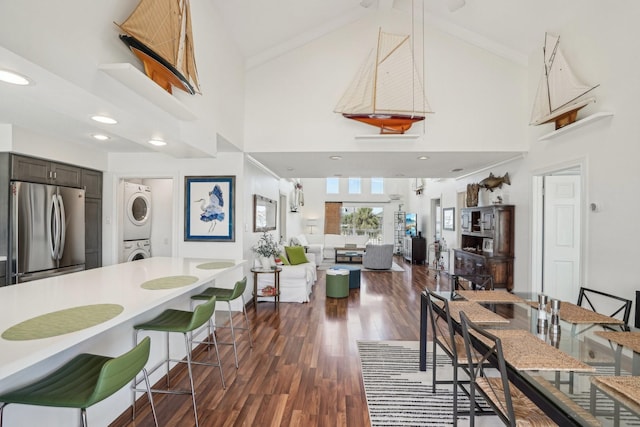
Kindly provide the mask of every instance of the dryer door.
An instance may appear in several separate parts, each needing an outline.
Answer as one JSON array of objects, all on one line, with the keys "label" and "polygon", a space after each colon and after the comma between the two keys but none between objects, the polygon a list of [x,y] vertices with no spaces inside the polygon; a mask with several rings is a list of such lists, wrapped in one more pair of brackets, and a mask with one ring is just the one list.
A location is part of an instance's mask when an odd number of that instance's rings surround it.
[{"label": "dryer door", "polygon": [[127,202],[127,206],[126,213],[130,221],[134,224],[140,226],[145,224],[149,220],[151,212],[151,205],[149,197],[143,193],[134,193]]},{"label": "dryer door", "polygon": [[127,260],[128,261],[134,261],[149,258],[149,253],[141,249],[140,249],[133,251],[129,256]]}]

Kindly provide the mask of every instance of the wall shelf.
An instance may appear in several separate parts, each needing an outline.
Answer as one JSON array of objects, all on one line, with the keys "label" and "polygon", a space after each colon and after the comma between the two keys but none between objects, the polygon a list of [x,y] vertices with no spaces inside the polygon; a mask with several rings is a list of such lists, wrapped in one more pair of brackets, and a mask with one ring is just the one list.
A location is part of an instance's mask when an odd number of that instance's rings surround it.
[{"label": "wall shelf", "polygon": [[563,134],[568,132],[582,127],[590,123],[593,123],[602,119],[613,116],[613,112],[598,112],[584,118],[554,131],[544,135],[538,138],[539,141],[548,140],[555,138]]},{"label": "wall shelf", "polygon": [[416,134],[368,134],[364,135],[356,135],[355,138],[357,140],[373,140],[371,141],[379,140],[377,141],[384,140],[406,140],[406,141],[418,139],[422,135]]},{"label": "wall shelf", "polygon": [[110,64],[100,64],[98,68],[162,109],[179,119],[187,121],[195,120],[198,117],[181,102],[154,82],[142,72],[129,63],[112,63]]}]

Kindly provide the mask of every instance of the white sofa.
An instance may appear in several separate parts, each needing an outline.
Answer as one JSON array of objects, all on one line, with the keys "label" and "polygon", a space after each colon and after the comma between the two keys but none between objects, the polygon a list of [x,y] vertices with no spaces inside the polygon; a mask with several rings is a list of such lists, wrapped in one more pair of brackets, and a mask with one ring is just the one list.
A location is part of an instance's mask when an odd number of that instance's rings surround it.
[{"label": "white sofa", "polygon": [[333,234],[304,234],[291,237],[291,244],[303,246],[307,248],[307,253],[311,253],[315,255],[316,259],[320,262],[324,259],[335,259],[335,248],[343,248],[348,244],[355,245],[359,249],[364,249],[368,240],[368,236],[348,236]]},{"label": "white sofa", "polygon": [[323,235],[317,234],[301,234],[291,238],[291,244],[294,245],[304,246],[306,248],[306,252],[309,253],[314,254],[315,258],[318,262],[322,262],[324,244],[323,243],[324,240]]},{"label": "white sofa", "polygon": [[[279,265],[282,270],[279,275],[280,277],[280,302],[296,302],[301,303],[308,302],[314,285],[317,279],[316,264],[316,260],[313,254],[306,254],[308,262],[303,264],[293,265]],[[257,274],[258,281],[257,286],[259,294],[263,288],[267,286],[274,286],[275,274],[263,274]],[[265,298],[258,298],[258,300],[273,301],[273,297]],[[260,263],[256,260],[254,265],[260,268]]]}]

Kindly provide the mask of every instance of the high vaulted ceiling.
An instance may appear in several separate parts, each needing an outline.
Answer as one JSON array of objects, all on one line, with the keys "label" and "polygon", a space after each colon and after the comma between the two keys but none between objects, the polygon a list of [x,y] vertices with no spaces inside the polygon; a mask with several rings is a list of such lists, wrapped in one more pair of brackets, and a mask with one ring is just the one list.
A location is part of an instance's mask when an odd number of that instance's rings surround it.
[{"label": "high vaulted ceiling", "polygon": [[[530,53],[541,46],[545,31],[557,31],[573,15],[576,8],[588,6],[590,2],[545,0],[537,1],[487,0],[274,0],[266,1],[244,0],[213,0],[223,15],[225,22],[246,58],[246,67],[250,69],[274,57],[332,31],[367,14],[383,13],[391,9],[416,13],[424,11],[425,23],[516,63],[526,67]],[[427,153],[404,152],[333,153],[301,152],[249,153],[277,175],[284,177],[364,176],[383,175],[387,177],[458,177],[482,168],[519,157],[512,152],[468,152]],[[329,155],[338,155],[343,158],[336,163]],[[429,158],[425,162],[417,158],[426,153]]]},{"label": "high vaulted ceiling", "polygon": [[499,53],[523,64],[533,50],[542,45],[542,39],[545,31],[556,31],[576,16],[576,11],[587,8],[597,0],[538,0],[534,1],[512,0],[270,0],[266,1],[248,0],[212,0],[223,15],[228,27],[248,61],[249,66],[298,43],[303,43],[339,27],[366,14],[393,8],[406,11],[421,11],[424,4],[427,25],[432,25],[468,41]]},{"label": "high vaulted ceiling", "polygon": [[[525,66],[530,53],[540,45],[545,31],[557,31],[581,8],[589,8],[596,0],[542,0],[530,1],[496,0],[384,0],[211,0],[223,16],[223,20],[246,60],[246,68],[250,69],[276,56],[339,28],[368,14],[384,12],[392,8],[404,11],[419,10],[424,6],[427,24]],[[13,88],[0,87],[0,122],[11,123],[52,135],[61,140],[79,141],[100,130],[87,128],[85,106],[96,104],[96,111],[105,101],[85,92],[69,96],[76,89],[35,64],[22,64],[23,60],[0,46],[0,57],[10,64],[29,66],[39,84],[29,89],[28,95]],[[330,153],[343,155],[343,163],[351,176],[420,176],[445,177],[458,176],[451,169],[463,169],[463,174],[513,157],[513,153],[492,152],[479,155],[474,152],[430,154],[437,167],[429,168],[427,175],[424,164],[415,160],[421,153],[410,152],[391,156],[387,153],[367,153],[354,157],[346,153]],[[255,153],[255,158],[282,177],[319,177],[345,173],[336,170],[336,162],[315,153]],[[119,138],[103,150],[115,152],[148,152],[156,149],[132,141],[141,140],[141,124],[146,125],[143,107],[132,122],[129,129],[124,126]],[[164,151],[177,157],[203,157],[211,155],[187,144]],[[218,138],[218,150],[235,149]],[[47,93],[47,87],[57,87],[52,93]],[[298,165],[291,171],[291,163]],[[188,134],[189,129],[179,129]],[[367,162],[357,161],[366,157]]]}]

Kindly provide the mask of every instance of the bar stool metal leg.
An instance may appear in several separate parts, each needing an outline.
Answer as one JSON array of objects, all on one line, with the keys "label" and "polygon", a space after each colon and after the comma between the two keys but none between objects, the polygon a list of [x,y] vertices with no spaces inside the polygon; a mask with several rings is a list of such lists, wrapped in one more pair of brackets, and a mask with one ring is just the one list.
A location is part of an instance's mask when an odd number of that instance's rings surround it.
[{"label": "bar stool metal leg", "polygon": [[[192,300],[202,300],[210,298],[212,296],[216,296],[219,301],[226,301],[228,306],[229,320],[229,327],[231,331],[232,342],[221,342],[218,344],[233,345],[235,365],[238,370],[239,362],[237,348],[236,330],[248,330],[250,348],[253,348],[253,342],[251,334],[251,330],[243,294],[246,288],[247,280],[245,276],[243,279],[235,283],[233,289],[212,287],[208,288],[200,294],[192,296]],[[234,325],[230,301],[240,298],[242,303],[242,309],[246,325],[246,327],[238,326]],[[215,329],[223,327],[215,326]]]},{"label": "bar stool metal leg", "polygon": [[[199,305],[192,311],[186,311],[167,309],[155,318],[142,324],[134,325],[134,340],[137,341],[138,331],[142,330],[151,331],[165,332],[167,340],[166,353],[166,360],[161,361],[148,372],[152,373],[166,363],[167,369],[167,389],[152,389],[153,392],[168,394],[191,394],[194,413],[195,425],[198,426],[198,417],[194,383],[193,376],[192,365],[197,364],[211,366],[220,366],[220,363],[216,364],[203,362],[197,362],[192,360],[191,342],[190,334],[210,321],[215,309],[216,297],[212,296],[203,304]],[[169,362],[186,363],[189,377],[190,390],[175,390],[169,389],[170,383],[170,367]],[[170,359],[169,346],[169,332],[182,333],[184,339],[186,355],[186,361],[181,359]],[[134,384],[132,388],[134,392],[134,403],[135,401],[135,392],[142,391],[136,388],[139,383],[139,379],[134,379]]]}]

